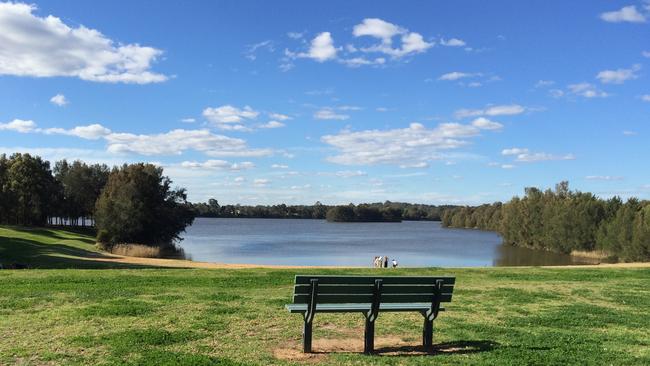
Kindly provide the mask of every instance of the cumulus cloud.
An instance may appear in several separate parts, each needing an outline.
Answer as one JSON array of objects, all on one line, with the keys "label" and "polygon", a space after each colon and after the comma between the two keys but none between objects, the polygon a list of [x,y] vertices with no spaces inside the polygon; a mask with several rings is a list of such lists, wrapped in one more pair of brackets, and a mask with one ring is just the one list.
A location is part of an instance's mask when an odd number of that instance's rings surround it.
[{"label": "cumulus cloud", "polygon": [[480,129],[491,130],[498,130],[503,128],[503,125],[500,123],[492,121],[484,117],[480,117],[472,121],[472,126],[476,127]]},{"label": "cumulus cloud", "polygon": [[318,62],[324,62],[330,60],[335,59],[337,55],[337,49],[334,45],[334,42],[330,32],[322,32],[315,37],[311,42],[310,47],[308,52],[302,53],[297,54],[297,57],[310,58]]},{"label": "cumulus cloud", "polygon": [[464,78],[472,77],[476,74],[469,73],[459,72],[452,72],[441,75],[438,79],[439,80],[452,81],[458,80]]},{"label": "cumulus cloud", "polygon": [[215,127],[222,130],[249,131],[252,129],[244,125],[245,122],[256,119],[260,113],[251,108],[249,105],[241,109],[230,105],[224,105],[222,106],[213,108],[209,107],[203,110],[202,115]]},{"label": "cumulus cloud", "polygon": [[290,116],[284,114],[278,113],[271,113],[270,112],[269,117],[275,120],[282,121],[284,121],[292,119]]},{"label": "cumulus cloud", "polygon": [[483,128],[471,124],[443,123],[434,128],[428,128],[419,123],[411,123],[408,127],[399,129],[354,131],[344,130],[334,135],[324,135],[321,140],[338,151],[338,155],[328,157],[327,160],[334,163],[345,165],[375,165],[384,164],[400,166],[421,166],[426,162],[444,158],[442,151],[459,148],[468,144],[471,137],[478,136]]},{"label": "cumulus cloud", "polygon": [[639,77],[636,73],[641,69],[641,65],[637,64],[628,69],[605,70],[598,73],[596,77],[601,83],[612,84],[621,84],[628,80],[636,79]]},{"label": "cumulus cloud", "polygon": [[483,109],[461,109],[456,111],[455,114],[456,118],[476,117],[481,116],[490,116],[513,115],[517,115],[525,112],[526,108],[520,105],[516,104],[511,104],[509,105],[500,105],[490,106]]},{"label": "cumulus cloud", "polygon": [[602,13],[600,16],[601,19],[607,22],[617,23],[621,22],[642,23],[646,22],[646,18],[644,14],[643,14],[637,10],[636,6],[632,5],[630,6],[626,6],[617,11],[613,11]]},{"label": "cumulus cloud", "polygon": [[584,82],[585,83],[571,84],[567,86],[568,91],[572,94],[580,96],[587,98],[604,98],[609,96],[609,94],[599,89],[595,86],[593,84]]},{"label": "cumulus cloud", "polygon": [[272,164],[271,167],[273,169],[288,169],[289,167],[288,165],[278,164]]},{"label": "cumulus cloud", "polygon": [[269,122],[262,124],[258,125],[258,128],[265,129],[271,129],[280,128],[285,126],[285,124],[277,121],[269,121]]},{"label": "cumulus cloud", "polygon": [[506,149],[502,150],[501,154],[504,155],[514,155],[525,154],[529,152],[529,149],[525,148],[508,148],[510,149]]},{"label": "cumulus cloud", "polygon": [[314,113],[313,117],[316,119],[323,120],[346,120],[350,118],[350,116],[346,114],[340,113],[336,111],[332,108],[322,108]]},{"label": "cumulus cloud", "polygon": [[207,160],[203,162],[191,161],[185,161],[181,163],[181,167],[196,169],[226,170],[233,171],[238,171],[250,169],[255,167],[255,164],[251,162],[231,163],[227,161],[223,160]]},{"label": "cumulus cloud", "polygon": [[105,137],[111,134],[111,130],[99,124],[92,124],[87,126],[78,126],[71,129],[53,128],[43,129],[42,131],[47,134],[59,134],[79,137],[84,139],[95,140]]},{"label": "cumulus cloud", "polygon": [[30,120],[15,119],[11,121],[6,123],[0,123],[0,131],[4,130],[13,131],[21,133],[27,133],[35,131],[37,127],[36,123]]},{"label": "cumulus cloud", "polygon": [[[353,35],[356,37],[369,36],[382,40],[379,44],[359,49],[363,52],[380,52],[391,56],[394,58],[400,58],[407,55],[421,53],[434,46],[434,42],[426,42],[420,33],[410,32],[404,28],[377,18],[366,18],[361,23],[356,25],[353,29]],[[393,47],[393,37],[400,35],[401,47],[397,48]]]},{"label": "cumulus cloud", "polygon": [[650,102],[650,94],[647,94],[640,96],[640,99],[645,102]]},{"label": "cumulus cloud", "polygon": [[65,96],[62,94],[58,94],[54,96],[50,99],[50,101],[51,103],[56,105],[59,106],[64,106],[68,104],[69,103]]},{"label": "cumulus cloud", "polygon": [[267,186],[270,182],[270,180],[269,179],[257,178],[259,179],[254,179],[254,182],[253,182],[255,186],[262,187]]},{"label": "cumulus cloud", "polygon": [[182,117],[181,122],[186,123],[192,123],[196,122],[196,119],[194,118],[189,117],[187,118],[183,118]]},{"label": "cumulus cloud", "polygon": [[41,77],[77,77],[84,80],[99,82],[144,84],[164,81],[168,79],[165,75],[151,72],[151,65],[163,53],[159,49],[134,44],[125,44],[114,42],[97,30],[80,26],[75,28],[67,25],[55,16],[40,17],[35,15],[36,7],[30,4],[6,2],[0,4],[0,75],[7,75]]}]

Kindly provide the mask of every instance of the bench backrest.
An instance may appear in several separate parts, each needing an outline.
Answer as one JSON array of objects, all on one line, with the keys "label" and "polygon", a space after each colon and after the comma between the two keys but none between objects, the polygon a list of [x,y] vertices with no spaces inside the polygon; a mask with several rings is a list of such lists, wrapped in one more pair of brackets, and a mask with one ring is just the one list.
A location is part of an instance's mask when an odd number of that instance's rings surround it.
[{"label": "bench backrest", "polygon": [[312,296],[312,289],[315,283],[316,289],[316,303],[323,304],[334,303],[372,303],[378,286],[380,296],[378,300],[382,303],[431,303],[437,293],[437,302],[450,302],[456,277],[406,276],[333,276],[311,275],[296,275],[293,302],[297,304],[310,304]]}]

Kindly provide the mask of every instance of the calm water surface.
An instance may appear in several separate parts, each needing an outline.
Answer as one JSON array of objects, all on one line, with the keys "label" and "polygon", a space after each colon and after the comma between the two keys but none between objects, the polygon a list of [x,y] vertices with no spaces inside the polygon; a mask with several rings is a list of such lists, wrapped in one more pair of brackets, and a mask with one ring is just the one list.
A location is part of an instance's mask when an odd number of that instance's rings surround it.
[{"label": "calm water surface", "polygon": [[443,229],[439,222],[421,222],[407,221],[400,223],[330,223],[323,220],[197,218],[192,226],[184,233],[181,245],[187,255],[196,261],[230,263],[274,264],[278,265],[371,266],[373,256],[385,255],[398,260],[400,266],[411,267],[437,266],[444,267],[578,264],[573,257],[555,253],[503,246],[499,235],[491,232],[461,229]]}]

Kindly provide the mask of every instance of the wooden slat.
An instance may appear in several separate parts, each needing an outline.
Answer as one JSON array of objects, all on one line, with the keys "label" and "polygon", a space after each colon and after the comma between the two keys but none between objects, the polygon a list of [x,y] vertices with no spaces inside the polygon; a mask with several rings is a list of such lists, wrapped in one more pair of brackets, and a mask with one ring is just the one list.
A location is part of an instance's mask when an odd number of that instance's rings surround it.
[{"label": "wooden slat", "polygon": [[376,279],[380,279],[383,281],[383,285],[400,284],[407,285],[414,285],[419,284],[423,285],[430,284],[432,285],[436,283],[436,280],[443,280],[443,284],[448,285],[453,285],[455,282],[455,277],[442,276],[438,277],[430,276],[333,276],[311,275],[297,275],[295,279],[295,284],[309,284],[311,279],[319,279],[319,285],[332,284],[341,284],[356,285],[365,284],[372,285]]},{"label": "wooden slat", "polygon": [[[339,294],[323,295],[319,294],[317,298],[317,304],[340,303],[368,303],[372,302],[372,294]],[[309,303],[309,295],[299,294],[294,296],[294,303]]]},{"label": "wooden slat", "polygon": [[[370,303],[372,300],[372,294],[319,294],[317,298],[317,303],[320,304],[345,303]],[[381,303],[403,303],[430,302],[433,300],[432,295],[426,294],[382,294],[381,299]],[[294,304],[309,303],[309,295],[305,294],[294,295]],[[450,302],[452,298],[452,294],[448,293],[442,293],[440,299],[441,302]]]},{"label": "wooden slat", "polygon": [[[316,311],[317,313],[328,312],[334,313],[341,312],[366,312],[370,310],[371,303],[365,304],[318,304]],[[430,308],[430,304],[426,303],[393,304],[382,304],[380,307],[380,312],[396,312],[419,311],[425,311]],[[290,304],[285,306],[290,313],[303,313],[307,311],[307,304]],[[439,311],[446,311],[442,307]]]},{"label": "wooden slat", "polygon": [[[340,284],[334,285],[323,285],[319,284],[318,291],[319,294],[371,294],[373,290],[373,285],[344,285]],[[382,287],[382,293],[389,294],[414,293],[433,294],[434,285],[387,285]],[[294,292],[296,294],[308,294],[311,292],[310,285],[296,285]],[[448,285],[442,287],[442,293],[453,293],[453,286]]]},{"label": "wooden slat", "polygon": [[[373,285],[323,285],[319,284],[318,289],[318,294],[372,294],[373,290]],[[295,294],[306,294],[310,293],[311,289],[311,285],[295,285]]]},{"label": "wooden slat", "polygon": [[[426,302],[430,302],[433,300],[432,295],[426,294],[382,294],[381,299],[381,303],[407,303]],[[440,297],[440,302],[450,302],[453,294],[446,294],[442,293]]]}]

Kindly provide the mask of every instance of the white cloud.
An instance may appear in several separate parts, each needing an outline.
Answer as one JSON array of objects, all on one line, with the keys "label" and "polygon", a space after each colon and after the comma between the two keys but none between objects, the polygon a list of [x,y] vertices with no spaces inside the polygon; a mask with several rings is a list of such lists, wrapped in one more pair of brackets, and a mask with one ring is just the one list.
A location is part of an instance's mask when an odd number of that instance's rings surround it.
[{"label": "white cloud", "polygon": [[425,162],[415,162],[417,163],[402,164],[398,166],[403,169],[412,168],[425,168],[429,167],[429,164]]},{"label": "white cloud", "polygon": [[334,176],[345,178],[358,177],[362,176],[366,176],[367,174],[366,172],[358,170],[354,171],[347,170],[345,171],[337,171]]},{"label": "white cloud", "polygon": [[270,112],[269,117],[275,120],[282,121],[284,121],[292,119],[290,116],[284,114],[276,113],[271,113]]},{"label": "white cloud", "polygon": [[256,119],[259,113],[248,106],[246,106],[242,109],[229,105],[223,105],[223,106],[212,108],[209,107],[204,109],[202,113],[205,118],[216,128],[224,130],[247,131],[251,131],[250,127],[245,127],[244,123],[251,120]]},{"label": "white cloud", "polygon": [[60,134],[74,136],[79,137],[84,139],[95,140],[105,137],[111,134],[111,130],[99,124],[93,124],[86,126],[78,126],[68,130],[60,128],[48,128],[41,131],[47,134]]},{"label": "white cloud", "polygon": [[437,80],[453,81],[461,79],[475,76],[476,75],[471,73],[457,72],[452,72],[441,75]]},{"label": "white cloud", "polygon": [[506,149],[502,150],[501,154],[506,156],[511,155],[527,154],[529,151],[529,149],[525,148],[509,148],[511,149]]},{"label": "white cloud", "polygon": [[526,108],[520,105],[516,104],[509,105],[500,105],[490,106],[484,109],[461,109],[456,111],[455,114],[456,118],[476,117],[481,116],[492,116],[511,115],[515,115],[523,113],[526,111]]},{"label": "white cloud", "polygon": [[535,153],[526,153],[518,154],[515,161],[522,162],[535,162],[557,160],[575,160],[575,156],[573,154],[557,155],[550,154],[542,152]]},{"label": "white cloud", "polygon": [[267,179],[257,178],[259,179],[254,179],[254,185],[260,187],[267,186],[270,182],[271,181]]},{"label": "white cloud", "polygon": [[640,96],[640,99],[645,102],[650,102],[650,94],[647,94]]},{"label": "white cloud", "polygon": [[643,51],[642,54],[644,57],[649,58],[650,58],[650,51]]},{"label": "white cloud", "polygon": [[466,45],[466,42],[460,39],[454,38],[448,39],[450,40],[441,39],[440,43],[444,46],[455,47],[462,47]]},{"label": "white cloud", "polygon": [[270,121],[264,124],[258,125],[258,128],[265,129],[271,129],[280,128],[285,126],[285,124],[277,121]]},{"label": "white cloud", "polygon": [[15,119],[11,121],[6,123],[0,123],[0,131],[4,130],[13,131],[21,133],[27,133],[35,131],[37,126],[35,122],[28,120]]},{"label": "white cloud", "polygon": [[115,83],[135,83],[142,84],[166,81],[168,76],[150,71],[151,65],[162,53],[160,50],[135,44],[116,43],[97,30],[84,27],[71,28],[58,18],[51,15],[43,18],[33,14],[35,6],[22,3],[0,2],[0,75],[7,75],[41,77],[53,77],[57,76],[74,77],[89,81]]},{"label": "white cloud", "polygon": [[166,133],[147,135],[139,135],[128,133],[112,133],[104,138],[108,141],[108,151],[115,153],[134,153],[142,155],[178,155],[188,150],[198,151],[213,157],[255,157],[268,156],[272,154],[272,150],[266,149],[251,149],[247,147],[245,140],[212,134],[208,129],[194,130],[175,129]]},{"label": "white cloud", "polygon": [[604,98],[609,96],[609,94],[597,88],[592,84],[584,82],[585,83],[572,84],[568,85],[568,89],[570,93],[588,98]]},{"label": "white cloud", "polygon": [[472,126],[476,127],[480,129],[491,130],[498,130],[503,128],[503,125],[501,123],[495,122],[483,117],[479,117],[472,122]]},{"label": "white cloud", "polygon": [[626,6],[617,11],[613,11],[602,13],[600,16],[601,19],[607,22],[611,22],[615,23],[622,22],[641,23],[646,22],[646,17],[641,13],[637,10],[636,6],[632,5],[630,6]]},{"label": "white cloud", "polygon": [[273,164],[272,163],[271,168],[276,169],[287,169],[290,167],[287,165],[277,164]]},{"label": "white cloud", "polygon": [[607,181],[619,181],[623,180],[623,177],[619,176],[611,176],[605,175],[607,176],[599,175],[591,175],[584,178],[587,180]]},{"label": "white cloud", "polygon": [[515,165],[509,164],[502,164],[501,167],[503,169],[511,169],[515,168]]},{"label": "white cloud", "polygon": [[[382,43],[369,47],[359,49],[363,52],[380,52],[391,56],[395,58],[399,58],[407,55],[425,52],[429,48],[434,46],[434,42],[425,42],[421,34],[414,32],[410,32],[406,29],[378,18],[366,18],[361,23],[356,25],[353,29],[353,35],[356,37],[368,36],[380,39]],[[393,36],[401,35],[401,47],[397,48],[392,47]]]},{"label": "white cloud", "polygon": [[406,33],[406,30],[396,25],[377,18],[366,18],[361,23],[354,26],[353,30],[353,34],[355,37],[366,36],[370,36],[382,39],[383,42],[387,43],[391,43],[392,39],[395,35]]},{"label": "white cloud", "polygon": [[350,67],[358,67],[368,65],[382,65],[386,63],[386,59],[382,57],[378,57],[373,59],[369,59],[362,57],[353,57],[355,58],[344,59],[340,60],[340,62]]},{"label": "white cloud", "polygon": [[255,164],[251,162],[231,163],[227,161],[223,160],[207,160],[203,162],[191,161],[185,161],[181,163],[181,166],[185,168],[200,169],[223,170],[237,171],[250,169],[255,167]]},{"label": "white cloud", "polygon": [[350,116],[349,115],[336,112],[334,109],[330,108],[322,108],[314,113],[313,117],[316,119],[323,120],[346,120],[350,118]]},{"label": "white cloud", "polygon": [[624,130],[622,133],[623,135],[628,136],[634,136],[638,134],[636,131]]},{"label": "white cloud", "polygon": [[418,123],[411,123],[407,128],[387,130],[365,130],[356,132],[344,130],[334,135],[325,135],[320,140],[338,150],[338,155],[328,157],[327,160],[334,163],[346,165],[371,165],[386,164],[399,166],[404,165],[412,165],[444,158],[443,150],[456,149],[469,144],[468,139],[480,134],[481,129],[475,126],[456,123],[443,123],[434,128],[427,128],[423,125]]},{"label": "white cloud", "polygon": [[306,53],[301,53],[297,55],[300,57],[304,57],[313,59],[319,62],[322,62],[336,58],[337,50],[334,46],[334,42],[330,32],[322,32],[315,37],[311,42],[310,50]]},{"label": "white cloud", "polygon": [[65,96],[62,94],[57,94],[50,99],[50,102],[58,106],[64,106],[68,104],[69,103]]},{"label": "white cloud", "polygon": [[596,77],[601,83],[616,84],[621,84],[628,80],[635,79],[639,78],[636,72],[642,68],[637,64],[628,69],[606,70],[599,72]]},{"label": "white cloud", "polygon": [[194,118],[189,117],[187,118],[183,118],[182,117],[181,122],[186,123],[192,123],[196,122],[196,119]]}]

